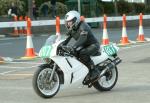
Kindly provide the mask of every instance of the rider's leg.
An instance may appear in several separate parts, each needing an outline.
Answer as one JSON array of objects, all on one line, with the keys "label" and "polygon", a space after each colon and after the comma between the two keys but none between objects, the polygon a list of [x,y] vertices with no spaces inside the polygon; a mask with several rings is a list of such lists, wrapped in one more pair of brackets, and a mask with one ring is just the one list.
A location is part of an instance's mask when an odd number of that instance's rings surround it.
[{"label": "rider's leg", "polygon": [[79,54],[79,56],[82,60],[84,64],[88,67],[91,74],[91,78],[93,79],[97,77],[99,73],[99,72],[98,68],[95,68],[94,62],[91,60],[90,55],[94,54],[95,51],[96,53],[96,49],[93,49],[93,47],[89,47],[82,49]]},{"label": "rider's leg", "polygon": [[92,79],[94,79],[98,77],[99,73],[98,67],[97,69],[96,66],[95,66],[93,61],[92,61],[90,57],[89,58],[89,62],[88,63],[90,68],[91,78]]}]

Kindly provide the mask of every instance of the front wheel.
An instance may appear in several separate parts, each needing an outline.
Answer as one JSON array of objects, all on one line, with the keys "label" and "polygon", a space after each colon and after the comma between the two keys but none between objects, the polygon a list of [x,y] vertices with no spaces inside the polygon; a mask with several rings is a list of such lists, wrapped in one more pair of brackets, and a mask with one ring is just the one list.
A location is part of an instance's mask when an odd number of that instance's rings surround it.
[{"label": "front wheel", "polygon": [[53,78],[50,82],[49,79],[52,72],[52,69],[53,65],[52,68],[49,64],[45,64],[40,66],[39,67],[35,73],[34,74],[33,79],[32,83],[33,81],[33,87],[36,93],[40,96],[44,98],[50,98],[56,95],[59,90],[60,86],[60,79],[58,73],[55,71]]},{"label": "front wheel", "polygon": [[106,75],[104,75],[97,81],[93,84],[94,88],[95,88],[100,91],[108,91],[112,89],[115,85],[118,79],[118,72],[117,67],[115,67],[113,68],[108,70],[105,74]]}]

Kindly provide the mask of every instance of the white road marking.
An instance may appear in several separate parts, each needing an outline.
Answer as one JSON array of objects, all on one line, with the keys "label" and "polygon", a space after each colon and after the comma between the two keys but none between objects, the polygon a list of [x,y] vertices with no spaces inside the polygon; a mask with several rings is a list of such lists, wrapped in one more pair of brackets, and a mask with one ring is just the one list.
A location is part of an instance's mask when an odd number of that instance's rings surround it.
[{"label": "white road marking", "polygon": [[0,75],[4,75],[10,73],[17,71],[18,70],[10,70],[12,71],[8,71],[0,73]]},{"label": "white road marking", "polygon": [[14,40],[25,39],[27,37],[20,37],[18,38],[4,38],[0,39],[1,40],[5,41],[6,40]]},{"label": "white road marking", "polygon": [[14,87],[10,86],[12,87],[5,86],[1,86],[3,87],[0,87],[0,89],[5,90],[5,89],[9,90],[7,89],[20,90],[31,90],[33,88],[31,87],[19,87],[19,88],[15,86]]},{"label": "white road marking", "polygon": [[123,50],[132,48],[145,46],[150,45],[150,43],[147,43],[145,44],[133,45],[131,45],[127,47],[120,47],[120,50]]},{"label": "white road marking", "polygon": [[[10,64],[38,64],[36,65],[40,64],[39,65],[44,63],[31,62],[10,62]],[[1,67],[1,66],[0,65],[0,67]]]},{"label": "white road marking", "polygon": [[19,69],[28,69],[33,68],[38,66],[37,64],[36,66],[24,67],[16,67],[12,66],[14,67],[10,66],[0,66],[2,68],[10,68],[14,69],[12,68]]},{"label": "white road marking", "polygon": [[12,43],[1,43],[0,46],[7,45],[12,45]]},{"label": "white road marking", "polygon": [[33,76],[33,73],[25,73],[27,74],[21,73],[17,73],[19,74],[6,74],[6,76]]},{"label": "white road marking", "polygon": [[13,70],[2,72],[1,71],[0,75],[3,75],[14,72],[26,69],[30,69],[38,66],[36,65],[37,66],[25,67],[17,67],[5,66],[0,66],[0,67],[5,68],[20,69],[18,70]]}]

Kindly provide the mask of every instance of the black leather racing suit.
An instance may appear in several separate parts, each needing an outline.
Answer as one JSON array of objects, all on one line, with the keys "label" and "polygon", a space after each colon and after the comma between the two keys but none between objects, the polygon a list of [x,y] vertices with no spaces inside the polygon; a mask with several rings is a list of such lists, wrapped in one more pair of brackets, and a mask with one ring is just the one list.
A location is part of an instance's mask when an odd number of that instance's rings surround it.
[{"label": "black leather racing suit", "polygon": [[[94,66],[94,64],[90,57],[90,56],[94,55],[98,53],[100,47],[98,42],[96,38],[94,36],[91,30],[91,29],[87,23],[81,21],[76,28],[73,28],[70,32],[69,30],[68,37],[65,42],[65,45],[66,43],[67,45],[71,38],[74,38],[76,41],[74,45],[73,44],[73,48],[77,51],[78,56],[82,62],[83,63],[89,68],[92,69],[91,65]],[[78,50],[79,48],[83,48],[79,50]]]}]

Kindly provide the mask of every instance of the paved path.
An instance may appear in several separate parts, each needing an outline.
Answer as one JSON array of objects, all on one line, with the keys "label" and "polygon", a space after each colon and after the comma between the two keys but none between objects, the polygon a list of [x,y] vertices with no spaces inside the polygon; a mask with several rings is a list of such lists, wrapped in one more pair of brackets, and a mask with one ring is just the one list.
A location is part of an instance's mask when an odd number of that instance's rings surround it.
[{"label": "paved path", "polygon": [[[60,92],[52,99],[43,99],[36,95],[32,88],[32,76],[36,69],[36,67],[42,63],[41,59],[29,60],[31,61],[20,60],[20,56],[24,56],[25,52],[26,42],[26,38],[23,37],[19,38],[0,38],[0,56],[6,56],[10,57],[14,59],[14,61],[8,63],[0,64],[0,103],[149,103],[150,99],[149,97],[150,93],[150,56],[150,43],[138,43],[121,48],[119,52],[119,56],[124,60],[118,67],[119,75],[118,81],[115,87],[111,91],[107,92],[99,92],[93,88],[90,89],[86,87],[82,87],[74,89],[70,89],[64,90]],[[119,42],[121,35],[121,30],[117,29],[108,30],[110,41],[115,42]],[[33,39],[33,43],[36,51],[39,51],[40,47],[44,44],[45,40],[48,36],[36,37],[36,35]],[[130,29],[128,33],[129,39],[136,40],[137,29]],[[101,40],[102,34],[102,30],[95,29],[94,32],[98,40]],[[145,30],[145,36],[150,38],[149,34],[150,30],[149,28]]]}]

